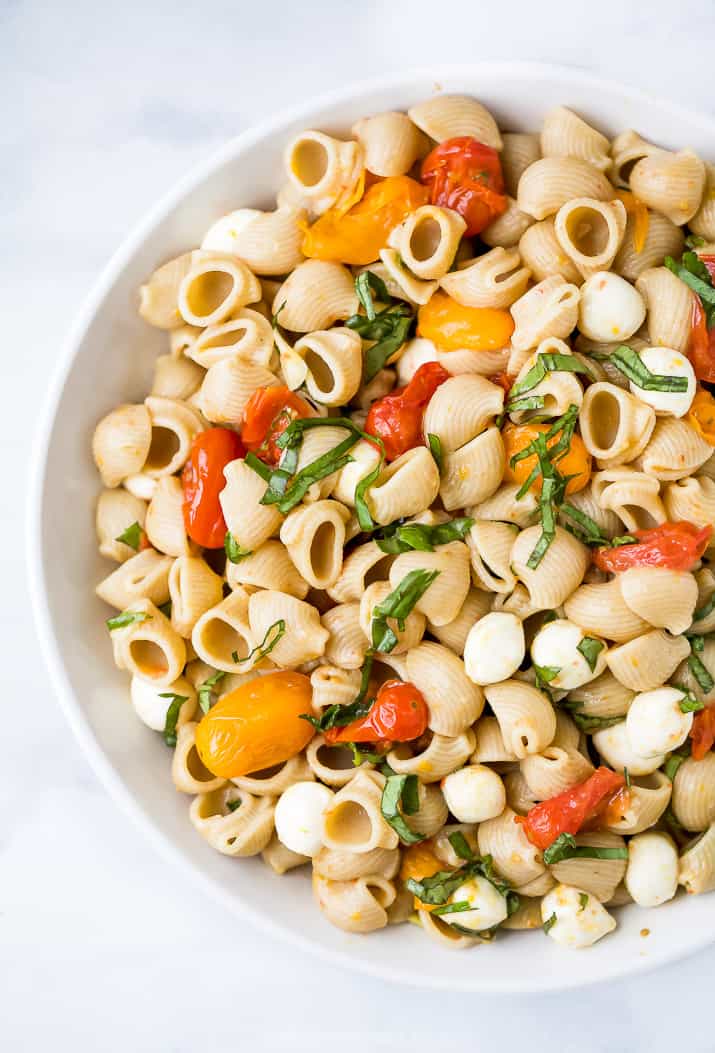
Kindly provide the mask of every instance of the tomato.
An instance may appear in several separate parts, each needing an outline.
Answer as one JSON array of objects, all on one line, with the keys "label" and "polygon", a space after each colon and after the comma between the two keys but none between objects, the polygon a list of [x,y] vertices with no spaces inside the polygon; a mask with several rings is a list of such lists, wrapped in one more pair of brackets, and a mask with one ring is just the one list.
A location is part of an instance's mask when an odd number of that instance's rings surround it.
[{"label": "tomato", "polygon": [[601,570],[616,573],[635,567],[662,567],[678,571],[690,571],[705,551],[713,531],[712,525],[708,524],[700,528],[688,521],[665,522],[654,528],[633,531],[632,536],[637,538],[639,542],[620,546],[597,548],[593,555],[593,561]]},{"label": "tomato", "polygon": [[390,232],[411,213],[428,202],[428,190],[407,176],[396,176],[376,181],[365,193],[361,200],[346,212],[342,209],[329,209],[307,229],[302,246],[303,254],[307,257],[340,262],[355,265],[365,265],[375,261],[386,244]]},{"label": "tomato", "polygon": [[463,217],[467,225],[464,236],[471,237],[479,233],[506,210],[507,204],[500,161],[497,151],[469,136],[460,136],[443,141],[430,152],[422,163],[421,180],[430,187],[430,199],[432,204],[453,209]]},{"label": "tomato", "polygon": [[419,308],[417,334],[431,341],[440,349],[446,351],[467,349],[477,351],[498,350],[507,346],[514,330],[514,322],[510,312],[501,309],[468,307],[459,304],[443,291],[437,291],[426,304]]},{"label": "tomato", "polygon": [[601,765],[587,780],[552,798],[541,802],[530,809],[526,816],[516,816],[515,821],[523,826],[527,837],[531,843],[543,851],[563,833],[574,835],[588,822],[599,816],[608,806],[611,800],[626,784],[623,776]]},{"label": "tomato", "polygon": [[[431,876],[441,870],[450,870],[451,868],[442,862],[434,853],[430,841],[424,841],[408,847],[404,850],[399,875],[404,884],[409,878],[418,881]],[[425,904],[415,896],[414,901],[414,909],[419,910],[432,911],[436,905]]]},{"label": "tomato", "polygon": [[618,190],[615,195],[624,204],[627,214],[634,217],[633,232],[633,243],[634,251],[638,254],[642,252],[646,242],[649,228],[649,213],[646,205],[630,191],[624,190]]},{"label": "tomato", "polygon": [[695,714],[694,719],[689,735],[692,741],[692,757],[697,761],[702,760],[715,744],[715,706],[709,706]]},{"label": "tomato", "polygon": [[688,356],[692,363],[697,378],[703,382],[715,383],[715,328],[708,330],[705,313],[698,297],[693,293],[693,302],[690,341]]},{"label": "tomato", "polygon": [[419,367],[406,387],[399,389],[372,403],[366,419],[365,431],[383,440],[387,459],[392,460],[423,442],[422,423],[424,411],[435,390],[451,376],[438,362],[428,362]]},{"label": "tomato", "polygon": [[715,399],[711,393],[704,389],[699,389],[696,394],[687,415],[687,421],[701,436],[710,445],[715,446]]},{"label": "tomato", "polygon": [[230,462],[244,456],[244,447],[237,433],[229,428],[215,427],[199,433],[193,441],[190,454],[182,473],[182,482],[184,495],[183,512],[185,527],[190,538],[205,548],[219,548],[223,546],[227,528],[218,498],[225,485],[224,468]]},{"label": "tomato", "polygon": [[245,408],[241,436],[246,449],[253,451],[266,463],[276,465],[280,459],[282,452],[276,445],[276,441],[293,420],[315,416],[314,410],[308,402],[285,386],[260,387],[251,396]]},{"label": "tomato", "polygon": [[715,255],[705,254],[702,255],[698,254],[700,260],[709,272],[711,279],[715,279]]},{"label": "tomato", "polygon": [[[517,462],[512,469],[510,462],[512,457],[530,445],[539,434],[546,434],[551,426],[547,424],[533,424],[515,425],[510,423],[505,426],[502,431],[506,454],[505,481],[523,484],[528,478],[537,462],[537,457],[535,453]],[[591,457],[579,435],[574,434],[571,439],[569,450],[565,455],[555,461],[555,466],[560,474],[574,476],[567,484],[565,492],[567,495],[580,491],[588,484],[591,473]],[[537,493],[541,492],[543,481],[539,473],[530,488]],[[547,448],[552,446],[560,440],[560,433],[547,441]]]},{"label": "tomato", "polygon": [[429,717],[428,707],[421,693],[413,684],[394,679],[383,683],[372,706],[367,714],[344,727],[331,728],[325,732],[326,743],[333,744],[343,742],[407,742],[419,737],[426,730]]},{"label": "tomato", "polygon": [[304,749],[314,734],[314,728],[300,715],[310,711],[312,692],[309,677],[296,672],[282,671],[261,676],[242,685],[219,700],[202,719],[196,730],[196,747],[202,763],[215,775],[230,779],[266,769],[290,759]]},{"label": "tomato", "polygon": [[488,380],[498,386],[502,387],[506,394],[508,396],[515,379],[515,376],[503,371],[487,376]]}]

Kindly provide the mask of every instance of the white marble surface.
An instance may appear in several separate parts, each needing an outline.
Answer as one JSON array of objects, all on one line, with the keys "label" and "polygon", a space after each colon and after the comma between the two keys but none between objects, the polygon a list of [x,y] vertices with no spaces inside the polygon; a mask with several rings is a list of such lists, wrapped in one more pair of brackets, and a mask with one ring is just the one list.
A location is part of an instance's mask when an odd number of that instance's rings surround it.
[{"label": "white marble surface", "polygon": [[3,115],[0,143],[0,301],[2,305],[3,465],[0,518],[3,597],[0,609],[5,714],[0,751],[0,1046],[7,1050],[195,1051],[201,1048],[304,1049],[329,1036],[347,1050],[370,1043],[374,1049],[429,1049],[447,1032],[452,1049],[499,1047],[504,1050],[670,1050],[685,1041],[692,1052],[714,1049],[701,1009],[710,1003],[715,949],[635,980],[561,996],[506,999],[440,995],[396,988],[327,967],[238,923],[198,894],[163,862],[108,799],[65,726],[38,653],[27,601],[22,560],[24,486],[35,410],[71,316],[102,263],[150,204],[180,174],[226,138],[281,104],[348,80],[430,61],[517,57],[567,63],[607,74],[700,107],[712,106],[711,48],[715,15],[711,0],[652,0],[647,4],[512,0],[510,4],[413,0],[247,4],[238,0],[195,3],[0,0],[0,93]]}]

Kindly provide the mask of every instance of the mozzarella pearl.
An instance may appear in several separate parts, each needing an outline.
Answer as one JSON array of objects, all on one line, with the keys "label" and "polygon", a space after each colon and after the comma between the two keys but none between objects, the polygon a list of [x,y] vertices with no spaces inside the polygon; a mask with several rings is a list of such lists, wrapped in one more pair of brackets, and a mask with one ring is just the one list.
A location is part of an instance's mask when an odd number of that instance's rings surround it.
[{"label": "mozzarella pearl", "polygon": [[255,217],[261,215],[259,211],[252,209],[239,209],[222,217],[211,226],[205,235],[201,245],[201,249],[221,253],[236,254],[236,245],[235,240],[239,232],[249,224]]},{"label": "mozzarella pearl", "polygon": [[470,909],[455,913],[441,915],[441,920],[475,932],[483,932],[504,921],[507,916],[507,900],[485,877],[476,876],[459,887],[451,896],[449,902],[454,903],[466,901],[470,904]]},{"label": "mozzarella pearl", "polygon": [[682,691],[672,687],[666,686],[636,695],[631,704],[626,719],[626,726],[628,738],[633,751],[646,758],[655,757],[676,749],[685,742],[693,722],[693,712],[685,713],[679,708],[684,696]]},{"label": "mozzarella pearl", "polygon": [[634,751],[629,738],[625,719],[612,726],[595,732],[592,737],[593,744],[603,760],[616,771],[623,772],[626,767],[630,774],[637,776],[651,774],[665,762],[665,754],[661,754],[650,757],[644,757]]},{"label": "mozzarella pearl", "polygon": [[696,379],[692,365],[684,355],[677,351],[664,347],[649,347],[640,352],[640,357],[652,374],[667,376],[684,377],[689,381],[685,392],[674,392],[651,390],[645,390],[630,382],[630,391],[642,401],[652,406],[658,415],[681,417],[688,412],[696,392]]},{"label": "mozzarella pearl", "polygon": [[549,683],[550,687],[565,690],[571,690],[584,684],[600,675],[606,667],[606,648],[605,644],[598,653],[593,671],[585,657],[578,649],[585,635],[577,625],[565,619],[557,619],[546,624],[537,632],[531,646],[532,661],[539,666],[556,668],[560,671]]},{"label": "mozzarella pearl", "polygon": [[543,897],[541,904],[542,923],[548,922],[554,915],[557,920],[548,928],[548,935],[556,942],[563,946],[576,949],[590,946],[616,928],[616,921],[593,895],[575,887],[561,884]]},{"label": "mozzarella pearl", "polygon": [[162,686],[157,686],[135,675],[133,675],[130,686],[130,696],[133,707],[140,720],[151,729],[157,731],[164,731],[168,709],[172,702],[172,698],[160,697],[161,694],[167,694],[172,691],[176,694],[182,695],[187,693],[179,689],[181,685],[174,683],[170,687]]},{"label": "mozzarella pearl", "polygon": [[506,800],[504,783],[496,772],[482,764],[470,764],[442,779],[441,788],[450,811],[460,823],[477,823],[499,816],[504,809]]},{"label": "mozzarella pearl", "polygon": [[634,836],[629,842],[629,858],[624,880],[627,889],[634,901],[641,907],[655,907],[673,898],[678,885],[678,853],[672,841],[667,835],[656,832],[646,832]]},{"label": "mozzarella pearl", "polygon": [[516,615],[506,612],[490,612],[479,620],[470,630],[465,644],[464,659],[466,674],[477,685],[488,685],[508,679],[520,666],[525,656],[525,640],[522,622]]},{"label": "mozzarella pearl", "polygon": [[328,787],[316,782],[298,782],[288,787],[279,798],[275,811],[275,820],[276,834],[283,845],[292,851],[305,856],[314,856],[323,847],[322,834],[323,814],[333,801],[334,793]]},{"label": "mozzarella pearl", "polygon": [[639,292],[625,279],[611,272],[600,271],[594,274],[585,281],[581,287],[578,328],[589,339],[605,342],[624,341],[634,334],[643,323],[646,315],[646,305]]}]

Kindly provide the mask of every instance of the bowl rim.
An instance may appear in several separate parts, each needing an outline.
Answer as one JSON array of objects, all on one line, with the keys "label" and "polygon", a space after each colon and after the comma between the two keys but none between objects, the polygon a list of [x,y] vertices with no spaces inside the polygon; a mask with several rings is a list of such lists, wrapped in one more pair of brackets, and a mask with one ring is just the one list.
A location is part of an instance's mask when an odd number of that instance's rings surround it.
[{"label": "bowl rim", "polygon": [[619,963],[619,955],[612,955],[612,966],[606,971],[573,970],[567,980],[551,986],[548,974],[534,973],[533,981],[509,987],[500,981],[490,981],[489,974],[476,976],[465,970],[464,981],[434,975],[424,978],[412,971],[353,956],[349,950],[331,949],[271,919],[242,897],[230,895],[196,864],[182,854],[159,823],[155,822],[135,799],[97,741],[70,683],[50,617],[41,549],[43,493],[51,435],[66,382],[76,354],[106,293],[155,226],[217,167],[289,124],[325,107],[347,102],[371,92],[395,89],[422,77],[435,83],[470,78],[476,70],[501,76],[517,74],[590,90],[620,94],[627,102],[657,108],[668,116],[701,125],[715,140],[715,117],[659,97],[654,93],[562,64],[503,60],[416,67],[362,79],[315,95],[279,111],[228,140],[189,169],[148,210],[112,254],[84,298],[65,337],[42,404],[30,452],[30,470],[26,508],[27,524],[25,554],[32,609],[43,658],[63,713],[88,762],[114,802],[127,814],[165,860],[181,867],[187,878],[236,916],[246,919],[273,937],[285,941],[329,963],[369,976],[416,988],[505,995],[547,993],[605,983],[626,976],[636,976],[691,955],[715,942],[715,933],[697,928],[688,946],[654,948],[647,958]]}]

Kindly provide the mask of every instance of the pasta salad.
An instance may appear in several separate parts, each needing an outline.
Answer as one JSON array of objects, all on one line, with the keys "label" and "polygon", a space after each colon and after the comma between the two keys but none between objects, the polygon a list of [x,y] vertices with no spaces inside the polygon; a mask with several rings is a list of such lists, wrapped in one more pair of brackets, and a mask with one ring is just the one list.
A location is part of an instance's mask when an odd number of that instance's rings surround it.
[{"label": "pasta salad", "polygon": [[213,849],[232,857],[260,856],[275,873],[310,867],[315,898],[328,922],[355,934],[411,921],[437,942],[463,949],[491,940],[499,929],[541,929],[564,947],[587,947],[617,927],[614,912],[626,902],[649,908],[715,887],[715,170],[690,150],[668,151],[628,129],[611,140],[564,106],[547,113],[539,133],[502,132],[484,105],[469,97],[439,94],[408,110],[364,117],[344,140],[313,129],[297,134],[284,150],[284,184],[271,211],[243,207],[215,220],[198,247],[160,265],[140,290],[140,315],[168,336],[144,402],[120,405],[98,422],[91,447],[103,486],[95,511],[99,552],[116,564],[96,592],[116,612],[106,620],[115,662],[130,675],[129,697],[138,717],[173,749],[172,781],[190,799],[189,820]]}]

